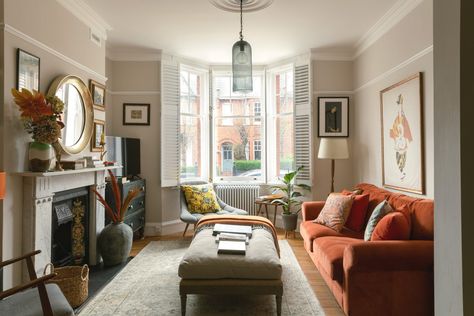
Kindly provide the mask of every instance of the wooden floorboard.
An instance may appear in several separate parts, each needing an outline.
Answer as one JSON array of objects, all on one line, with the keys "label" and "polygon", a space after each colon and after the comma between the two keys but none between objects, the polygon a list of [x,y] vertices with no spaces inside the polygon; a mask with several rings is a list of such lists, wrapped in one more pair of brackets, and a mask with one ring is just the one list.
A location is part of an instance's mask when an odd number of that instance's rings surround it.
[{"label": "wooden floorboard", "polygon": [[[316,268],[308,254],[306,252],[303,245],[303,241],[300,235],[296,233],[296,238],[289,238],[287,240],[293,251],[297,260],[309,283],[320,303],[322,308],[327,316],[343,316],[344,314],[334,297]],[[157,237],[147,237],[141,240],[134,240],[131,253],[132,257],[136,255],[151,241],[164,240],[174,240],[183,238],[191,239],[193,233],[191,229],[184,238],[181,234],[177,234]],[[283,230],[278,229],[278,239],[285,239]]]}]

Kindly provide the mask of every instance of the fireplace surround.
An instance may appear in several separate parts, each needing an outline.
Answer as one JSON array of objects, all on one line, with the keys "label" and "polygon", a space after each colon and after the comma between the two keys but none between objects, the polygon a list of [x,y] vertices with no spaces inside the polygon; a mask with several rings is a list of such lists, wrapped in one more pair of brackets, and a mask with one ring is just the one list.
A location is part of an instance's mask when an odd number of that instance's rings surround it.
[{"label": "fireplace surround", "polygon": [[[101,261],[97,248],[97,236],[105,226],[104,219],[105,214],[104,207],[99,203],[91,190],[94,189],[103,195],[105,194],[105,179],[108,169],[116,169],[121,167],[114,166],[108,167],[40,173],[34,172],[24,172],[16,174],[23,177],[23,223],[22,244],[23,254],[38,249],[43,251],[34,258],[35,269],[38,274],[42,274],[45,265],[52,261],[52,234],[53,212],[53,199],[60,192],[81,188],[85,188],[88,193],[88,221],[86,229],[88,236],[87,253],[85,254],[88,264],[95,265]],[[29,278],[25,267],[23,267],[23,280],[28,280]]]}]

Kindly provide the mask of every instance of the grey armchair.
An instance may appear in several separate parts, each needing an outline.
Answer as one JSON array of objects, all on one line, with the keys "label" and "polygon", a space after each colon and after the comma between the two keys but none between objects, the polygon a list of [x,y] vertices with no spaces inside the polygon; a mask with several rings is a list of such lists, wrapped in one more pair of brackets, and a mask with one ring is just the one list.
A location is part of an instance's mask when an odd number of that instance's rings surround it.
[{"label": "grey armchair", "polygon": [[[186,225],[184,230],[183,235],[184,236],[190,224],[195,225],[203,216],[210,215],[247,215],[248,213],[247,211],[236,208],[228,205],[224,202],[217,196],[217,200],[222,209],[222,210],[216,213],[205,213],[207,214],[191,213],[188,208],[185,196],[182,190],[180,190],[180,201],[181,211],[180,218]],[[209,184],[205,181],[190,181],[185,183],[181,183],[184,185],[194,185]]]}]

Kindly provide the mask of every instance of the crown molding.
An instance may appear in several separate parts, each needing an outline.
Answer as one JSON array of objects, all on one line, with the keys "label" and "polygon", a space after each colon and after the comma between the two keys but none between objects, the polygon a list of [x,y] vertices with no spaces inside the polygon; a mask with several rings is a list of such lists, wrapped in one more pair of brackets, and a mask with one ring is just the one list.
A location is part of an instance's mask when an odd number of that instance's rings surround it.
[{"label": "crown molding", "polygon": [[89,27],[104,40],[108,39],[107,38],[107,31],[112,30],[112,27],[98,14],[88,5],[82,0],[56,0],[56,1],[75,16],[81,21]]},{"label": "crown molding", "polygon": [[317,61],[352,61],[354,58],[354,53],[352,49],[348,49],[344,50],[340,49],[338,50],[324,49],[312,49],[311,52],[311,59]]},{"label": "crown molding", "polygon": [[86,66],[71,58],[65,55],[45,44],[22,32],[8,24],[0,23],[0,27],[3,31],[8,33],[29,43],[55,56],[63,61],[68,63],[88,73],[97,80],[101,82],[107,82],[107,77]]},{"label": "crown molding", "polygon": [[161,50],[151,51],[143,51],[137,50],[133,51],[129,50],[123,50],[123,51],[111,49],[106,49],[106,58],[107,58],[113,61],[161,61],[163,55]]},{"label": "crown molding", "polygon": [[357,58],[360,55],[368,48],[385,34],[402,20],[406,16],[416,8],[420,4],[425,0],[399,0],[389,10],[355,43],[354,47],[355,53],[353,59]]}]

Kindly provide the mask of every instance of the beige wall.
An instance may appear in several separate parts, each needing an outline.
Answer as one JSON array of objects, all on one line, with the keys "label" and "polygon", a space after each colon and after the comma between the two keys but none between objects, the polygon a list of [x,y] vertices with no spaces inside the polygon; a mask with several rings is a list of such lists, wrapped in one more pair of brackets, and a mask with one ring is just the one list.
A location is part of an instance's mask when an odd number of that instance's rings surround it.
[{"label": "beige wall", "polygon": [[424,133],[426,188],[426,197],[434,197],[434,167],[433,94],[433,60],[432,45],[433,41],[432,20],[432,1],[425,0],[409,14],[381,38],[354,60],[354,106],[352,126],[351,131],[353,135],[351,143],[352,151],[353,182],[367,182],[382,186],[382,167],[380,109],[380,91],[389,86],[417,72],[422,72],[424,77],[423,89],[424,101]]},{"label": "beige wall", "polygon": [[[63,74],[73,74],[79,76],[87,84],[92,79],[103,82],[105,73],[105,47],[99,47],[89,41],[89,29],[54,0],[5,0],[5,17],[6,29],[3,33],[4,41],[3,57],[4,67],[4,101],[2,125],[3,162],[1,168],[7,171],[7,196],[3,203],[2,226],[2,259],[18,256],[23,252],[22,245],[22,178],[11,173],[26,170],[26,150],[30,137],[24,131],[19,119],[19,113],[16,106],[12,100],[10,89],[16,86],[16,51],[18,47],[41,58],[40,84],[40,91],[45,92],[53,79],[57,76]],[[4,287],[7,288],[20,281],[20,265],[16,265],[4,270]],[[105,119],[105,112],[95,111],[97,118]],[[90,154],[88,148],[78,156]],[[57,56],[67,56],[61,59]],[[44,44],[50,49],[45,49]],[[61,32],[57,31],[60,26]]]},{"label": "beige wall", "polygon": [[[313,112],[312,110],[313,128],[313,199],[318,200],[325,200],[330,191],[331,181],[331,160],[321,160],[317,158],[320,139],[317,137],[318,133],[318,97],[326,97],[330,96],[345,97],[349,97],[349,113],[350,117],[349,128],[352,129],[353,113],[355,110],[352,100],[352,93],[353,87],[352,83],[353,73],[353,65],[352,61],[322,61],[316,60],[312,62],[313,78]],[[346,160],[337,160],[335,164],[335,190],[339,191],[345,188],[350,188],[354,185],[353,180],[353,173],[351,159]],[[348,141],[350,150],[353,136],[350,129]]]},{"label": "beige wall", "polygon": [[[111,80],[108,85],[109,93],[109,99],[107,113],[109,118],[107,135],[141,138],[141,167],[142,175],[146,180],[147,184],[146,201],[146,222],[148,226],[161,222],[162,218],[161,198],[162,194],[160,184],[161,171],[160,146],[160,65],[159,61],[136,62],[130,61],[112,61],[107,58],[107,73]],[[123,103],[150,103],[150,126],[126,126],[122,124]]]}]

